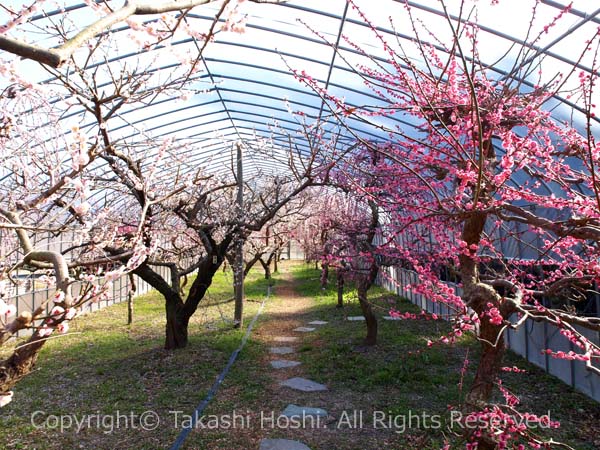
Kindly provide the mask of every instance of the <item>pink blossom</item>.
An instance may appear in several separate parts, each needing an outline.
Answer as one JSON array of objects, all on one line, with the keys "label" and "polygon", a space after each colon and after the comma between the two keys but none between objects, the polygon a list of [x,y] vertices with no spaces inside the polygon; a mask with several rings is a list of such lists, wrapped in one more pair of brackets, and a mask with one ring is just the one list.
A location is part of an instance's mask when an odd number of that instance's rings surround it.
[{"label": "pink blossom", "polygon": [[66,320],[70,320],[74,318],[75,317],[77,313],[77,309],[75,308],[68,308],[66,311],[65,318]]},{"label": "pink blossom", "polygon": [[38,328],[37,332],[40,337],[47,337],[51,335],[53,331],[53,328],[49,327],[49,326],[45,324]]},{"label": "pink blossom", "polygon": [[56,303],[60,303],[64,301],[65,297],[65,293],[62,291],[56,291],[54,295],[53,301]]},{"label": "pink blossom", "polygon": [[61,307],[57,305],[53,307],[50,313],[51,316],[55,316],[63,314],[65,312],[64,308]]}]

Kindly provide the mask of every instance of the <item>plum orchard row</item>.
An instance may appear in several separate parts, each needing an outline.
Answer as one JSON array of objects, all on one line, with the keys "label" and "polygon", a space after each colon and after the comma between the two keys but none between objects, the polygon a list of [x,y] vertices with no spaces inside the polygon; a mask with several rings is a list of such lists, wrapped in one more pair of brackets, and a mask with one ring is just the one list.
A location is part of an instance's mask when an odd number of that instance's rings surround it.
[{"label": "plum orchard row", "polygon": [[[361,63],[347,65],[364,80],[363,89],[378,101],[371,105],[349,104],[306,70],[290,68],[297,80],[320,98],[323,107],[317,119],[287,104],[297,121],[294,131],[273,126],[273,134],[289,146],[275,151],[272,138],[245,150],[254,158],[276,160],[285,171],[242,180],[240,161],[230,177],[221,177],[186,157],[193,143],[154,138],[143,130],[125,138],[118,131],[122,112],[193,92],[203,51],[214,36],[216,20],[205,33],[197,33],[176,9],[193,8],[206,0],[150,6],[141,2],[113,11],[103,4],[89,3],[100,19],[54,50],[39,49],[19,39],[2,37],[0,48],[41,62],[53,78],[37,85],[7,61],[1,72],[11,84],[2,92],[1,150],[3,165],[1,214],[3,228],[14,231],[14,244],[3,260],[3,283],[11,283],[14,270],[46,271],[56,289],[49,315],[45,306],[11,317],[12,307],[2,304],[1,345],[22,328],[34,329],[30,339],[0,365],[0,391],[6,404],[16,383],[31,370],[48,334],[65,326],[83,304],[102,296],[109,282],[128,272],[136,274],[165,297],[167,349],[186,347],[188,319],[196,312],[216,272],[228,258],[240,258],[240,242],[253,242],[251,260],[267,267],[288,239],[295,236],[325,268],[337,267],[340,285],[346,277],[354,280],[368,329],[366,344],[376,344],[377,326],[367,294],[382,267],[396,265],[415,271],[419,280],[409,289],[451,309],[457,317],[452,332],[440,340],[450,343],[464,332],[475,333],[483,347],[475,378],[463,405],[483,426],[468,435],[468,448],[515,448],[552,446],[510,418],[517,413],[514,397],[504,389],[506,404],[490,403],[502,365],[505,329],[522,325],[528,318],[556,325],[577,351],[573,353],[548,351],[552,357],[580,359],[598,374],[599,346],[579,331],[583,327],[598,332],[600,319],[579,315],[570,303],[587,298],[599,278],[600,199],[597,168],[600,163],[600,147],[595,139],[594,92],[598,69],[598,29],[594,30],[576,50],[577,62],[567,73],[549,73],[538,44],[569,15],[569,6],[541,26],[533,10],[527,42],[496,64],[511,69],[502,73],[479,61],[479,28],[471,21],[451,16],[440,2],[447,32],[427,29],[421,20],[412,20],[414,39],[409,44],[389,40],[351,0],[348,4],[369,27],[385,58],[375,58],[350,36],[340,35],[341,42],[363,58]],[[196,54],[181,55],[166,77],[149,57],[117,66],[105,64],[116,51],[112,35],[101,31],[127,18],[132,42],[165,58],[170,50],[162,45],[182,33],[197,42]],[[61,252],[36,248],[31,237],[41,232],[77,234],[76,244]],[[553,118],[550,107],[563,97],[586,119],[576,123]],[[241,29],[236,2],[225,2],[217,16],[225,19],[225,29]],[[25,25],[35,10],[10,11],[5,33]],[[70,35],[72,23],[66,20],[53,26],[54,40]],[[440,274],[451,270],[462,287],[461,296],[448,286]],[[79,122],[66,129],[61,119],[80,108]],[[537,249],[535,258],[502,250],[516,247]],[[160,13],[153,22],[133,21],[134,15]],[[88,288],[72,295],[73,280],[88,282]],[[357,122],[381,134],[358,133],[352,125]],[[151,269],[153,264],[169,267],[168,278]],[[183,288],[193,270],[198,273],[185,294]],[[327,36],[314,30],[314,39],[327,42]],[[461,11],[471,11],[471,1],[464,0]],[[241,271],[236,263],[239,295]],[[94,283],[101,273],[105,284]],[[407,3],[406,14],[416,13]]]}]

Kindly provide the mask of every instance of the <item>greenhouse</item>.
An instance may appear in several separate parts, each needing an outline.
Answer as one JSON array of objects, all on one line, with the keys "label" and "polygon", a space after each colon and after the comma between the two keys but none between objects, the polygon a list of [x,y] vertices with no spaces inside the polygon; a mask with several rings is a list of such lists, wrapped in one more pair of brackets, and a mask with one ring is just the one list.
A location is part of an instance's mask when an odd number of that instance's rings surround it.
[{"label": "greenhouse", "polygon": [[600,443],[600,99],[600,6],[589,0],[72,0],[7,0],[0,3],[0,449],[205,449],[210,450],[599,449]]}]

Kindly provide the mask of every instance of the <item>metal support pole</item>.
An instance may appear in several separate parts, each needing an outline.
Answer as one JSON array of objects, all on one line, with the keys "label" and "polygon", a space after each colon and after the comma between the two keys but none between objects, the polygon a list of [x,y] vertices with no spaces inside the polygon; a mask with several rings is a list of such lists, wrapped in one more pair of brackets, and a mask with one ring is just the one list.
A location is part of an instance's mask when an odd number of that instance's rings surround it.
[{"label": "metal support pole", "polygon": [[[243,252],[244,240],[241,231],[236,238],[235,249],[235,262],[234,273],[235,295],[235,305],[234,320],[236,328],[241,328],[243,324],[244,279],[244,263]],[[237,213],[239,221],[243,220],[243,187],[244,183],[243,178],[243,163],[242,148],[240,142],[237,145],[237,182],[238,186],[237,197]]]}]

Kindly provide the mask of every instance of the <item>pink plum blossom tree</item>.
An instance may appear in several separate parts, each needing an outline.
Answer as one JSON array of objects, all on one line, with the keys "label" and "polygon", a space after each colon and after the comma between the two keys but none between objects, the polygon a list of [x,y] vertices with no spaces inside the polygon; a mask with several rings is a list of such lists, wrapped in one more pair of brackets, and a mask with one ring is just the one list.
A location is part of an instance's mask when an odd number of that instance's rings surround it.
[{"label": "pink plum blossom tree", "polygon": [[[575,308],[565,308],[566,304],[584,300],[598,281],[598,240],[600,205],[597,181],[598,154],[593,128],[596,123],[593,101],[598,65],[598,29],[574,53],[577,61],[567,72],[548,73],[537,43],[565,17],[570,7],[566,7],[542,27],[538,28],[535,3],[527,41],[505,55],[508,71],[499,72],[485,63],[479,49],[480,31],[469,1],[460,2],[465,17],[453,17],[441,1],[440,12],[448,29],[446,42],[417,18],[416,8],[405,2],[416,39],[412,42],[391,41],[351,2],[381,45],[387,61],[375,60],[348,36],[343,37],[349,47],[363,56],[365,62],[355,67],[369,90],[381,101],[375,106],[347,104],[305,73],[295,72],[299,80],[321,95],[333,117],[343,124],[356,119],[383,131],[380,141],[355,136],[366,161],[348,176],[346,182],[355,191],[364,190],[388,218],[386,227],[387,255],[418,273],[418,282],[406,287],[434,301],[446,304],[454,311],[453,331],[439,340],[451,343],[465,331],[474,331],[482,350],[474,381],[466,397],[465,408],[485,424],[469,434],[469,448],[505,448],[509,445],[549,446],[529,431],[512,426],[508,418],[515,413],[513,397],[508,396],[504,405],[490,403],[503,364],[505,329],[520,327],[528,318],[553,323],[578,351],[568,353],[542,349],[553,357],[585,361],[589,370],[599,374],[600,348],[579,329],[600,330],[600,319],[579,314]],[[552,115],[552,107],[560,98],[574,102],[580,122],[570,122]],[[449,269],[458,274],[459,293],[441,275]],[[381,156],[374,165],[369,157],[375,153]],[[579,72],[576,66],[585,62],[588,68]],[[377,184],[367,182],[373,177]]]}]

